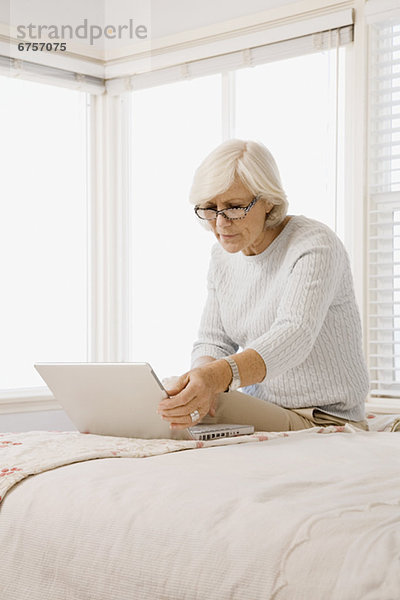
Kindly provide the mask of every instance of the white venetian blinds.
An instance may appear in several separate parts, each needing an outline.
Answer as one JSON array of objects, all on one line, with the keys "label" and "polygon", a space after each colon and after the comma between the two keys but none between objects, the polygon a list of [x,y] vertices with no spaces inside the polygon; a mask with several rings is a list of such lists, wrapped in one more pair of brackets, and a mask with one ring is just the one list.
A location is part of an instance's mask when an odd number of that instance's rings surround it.
[{"label": "white venetian blinds", "polygon": [[369,175],[369,360],[371,383],[371,396],[375,397],[400,399],[400,16],[390,21],[376,23],[370,26],[370,85],[369,146],[370,152]]},{"label": "white venetian blinds", "polygon": [[[209,56],[200,59],[190,60],[184,54],[171,50],[164,56],[159,56],[155,52],[151,59],[152,69],[146,72],[141,72],[125,77],[107,78],[106,83],[107,94],[114,95],[129,91],[136,91],[156,86],[168,84],[229,71],[233,71],[303,55],[320,52],[350,44],[353,40],[353,12],[349,9],[321,18],[299,23],[297,27],[292,23],[281,28],[253,32],[227,41],[223,39],[208,46]],[[167,62],[169,66],[161,66]],[[238,49],[232,50],[235,45]]]},{"label": "white venetian blinds", "polygon": [[105,90],[105,84],[104,79],[90,75],[79,73],[74,71],[32,62],[27,60],[21,60],[6,56],[0,55],[0,75],[30,81],[72,89],[97,95],[103,94]]}]

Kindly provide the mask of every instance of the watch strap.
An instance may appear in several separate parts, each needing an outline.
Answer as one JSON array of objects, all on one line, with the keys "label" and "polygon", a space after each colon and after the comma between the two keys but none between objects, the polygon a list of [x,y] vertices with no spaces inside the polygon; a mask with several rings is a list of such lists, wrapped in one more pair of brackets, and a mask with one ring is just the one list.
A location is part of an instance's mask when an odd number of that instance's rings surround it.
[{"label": "watch strap", "polygon": [[232,391],[236,390],[241,387],[241,383],[240,376],[237,364],[235,360],[233,358],[229,357],[225,357],[222,359],[229,363],[232,373],[232,379],[229,386],[228,387],[225,391],[225,392]]}]

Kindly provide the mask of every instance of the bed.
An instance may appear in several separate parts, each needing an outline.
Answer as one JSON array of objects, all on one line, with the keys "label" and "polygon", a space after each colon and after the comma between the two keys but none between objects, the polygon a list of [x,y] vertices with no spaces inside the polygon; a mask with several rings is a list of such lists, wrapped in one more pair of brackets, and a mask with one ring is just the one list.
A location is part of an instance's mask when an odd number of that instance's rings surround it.
[{"label": "bed", "polygon": [[317,428],[296,432],[260,433],[235,439],[210,441],[140,440],[80,434],[76,432],[37,432],[0,434],[0,598],[7,600],[227,600],[398,600],[400,596],[400,434],[387,431],[360,431],[349,426]]}]

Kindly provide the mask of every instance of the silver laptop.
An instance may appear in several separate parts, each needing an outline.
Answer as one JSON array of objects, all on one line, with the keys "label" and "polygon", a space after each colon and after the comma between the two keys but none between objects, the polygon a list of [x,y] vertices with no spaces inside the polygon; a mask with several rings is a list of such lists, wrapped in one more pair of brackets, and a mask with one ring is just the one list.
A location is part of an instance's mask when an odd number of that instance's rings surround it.
[{"label": "silver laptop", "polygon": [[[38,363],[34,366],[76,427],[80,432],[121,437],[148,438],[172,438],[169,423],[161,418],[156,412],[159,402],[169,396],[151,367],[148,363]],[[250,434],[254,432],[254,427],[246,425],[204,425],[200,423],[187,429],[192,439],[212,439],[237,435]]]}]

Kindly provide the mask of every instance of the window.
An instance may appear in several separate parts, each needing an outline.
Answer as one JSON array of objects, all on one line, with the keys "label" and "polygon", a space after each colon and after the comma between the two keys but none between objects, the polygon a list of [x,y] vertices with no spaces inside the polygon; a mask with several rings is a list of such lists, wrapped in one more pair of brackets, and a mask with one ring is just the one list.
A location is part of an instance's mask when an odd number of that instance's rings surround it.
[{"label": "window", "polygon": [[[133,191],[132,229],[133,285],[133,340],[130,358],[135,361],[148,360],[162,377],[182,373],[189,368],[190,353],[197,331],[206,293],[206,279],[210,249],[216,238],[197,223],[187,199],[194,171],[206,154],[222,141],[224,136],[259,140],[269,147],[276,158],[289,199],[289,214],[303,214],[325,222],[340,234],[339,172],[343,165],[337,141],[343,136],[342,87],[344,61],[340,61],[340,83],[337,77],[337,60],[344,49],[323,51],[230,72],[230,91],[227,96],[226,72],[157,86],[132,92],[132,144],[133,152],[132,175]],[[226,122],[232,123],[227,136]]]},{"label": "window", "polygon": [[86,93],[0,76],[0,124],[1,132],[0,159],[2,167],[0,237],[0,270],[2,278],[2,292],[0,302],[0,328],[1,334],[0,357],[0,389],[5,390],[43,386],[43,381],[33,368],[34,362],[87,360],[87,210],[86,185]]},{"label": "window", "polygon": [[[327,19],[311,19],[303,36],[264,45],[262,30],[229,39],[229,47],[258,40],[253,47],[210,55],[215,50],[213,41],[208,58],[106,81],[108,96],[102,96],[104,82],[90,79],[82,88],[98,95],[92,107],[90,125],[86,127],[87,93],[22,80],[0,77],[2,142],[3,194],[0,247],[3,281],[7,291],[1,298],[0,326],[2,331],[0,387],[5,390],[43,385],[32,364],[37,361],[84,361],[95,356],[150,362],[162,377],[181,372],[189,367],[189,358],[206,295],[206,278],[213,235],[199,225],[187,200],[194,171],[204,156],[225,138],[237,136],[262,140],[276,157],[289,198],[291,213],[304,213],[328,223],[340,233],[340,147],[344,122],[340,105],[344,63],[340,46],[352,42],[352,10],[332,16],[333,25],[318,29]],[[88,224],[86,133],[90,126],[93,149],[90,166],[98,171],[91,174],[93,213]],[[132,88],[130,118],[126,117],[124,90]],[[304,131],[304,106],[313,106],[309,127]],[[132,121],[131,147],[124,142],[127,122]],[[77,85],[76,73],[69,73],[63,84]],[[126,219],[129,189],[132,197],[132,217]],[[93,312],[88,328],[88,284]],[[125,186],[128,161],[131,186]],[[88,263],[88,232],[90,237],[90,269]],[[216,46],[224,49],[225,34]],[[126,332],[131,314],[134,326]],[[88,329],[92,356],[88,357]],[[293,29],[291,18],[284,31]]]},{"label": "window", "polygon": [[198,318],[206,297],[206,277],[210,248],[213,241],[209,233],[196,222],[192,206],[187,203],[193,172],[204,156],[221,141],[221,102],[220,77],[215,75],[187,82],[181,82],[140,91],[135,93],[132,100],[133,142],[132,186],[133,200],[132,218],[133,306],[132,361],[149,361],[161,377],[178,374],[189,368],[190,351],[197,332]]},{"label": "window", "polygon": [[369,357],[372,389],[371,396],[377,398],[400,398],[400,20],[371,25],[370,82],[370,158],[369,201]]},{"label": "window", "polygon": [[[343,205],[338,206],[339,198],[343,203],[343,194],[337,191],[338,185],[336,163],[336,131],[339,126],[336,116],[337,108],[343,120],[343,103],[344,87],[338,83],[338,107],[336,103],[336,49],[298,57],[240,70],[236,74],[236,135],[240,137],[261,140],[271,151],[279,167],[283,185],[289,199],[289,213],[302,214],[323,222],[333,229],[339,229],[336,219]],[[343,167],[343,159],[341,155],[338,167]],[[339,52],[346,52],[343,47]],[[344,57],[341,53],[341,64]]]}]

